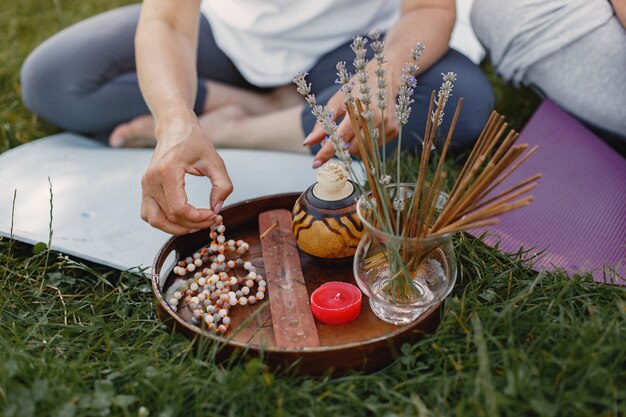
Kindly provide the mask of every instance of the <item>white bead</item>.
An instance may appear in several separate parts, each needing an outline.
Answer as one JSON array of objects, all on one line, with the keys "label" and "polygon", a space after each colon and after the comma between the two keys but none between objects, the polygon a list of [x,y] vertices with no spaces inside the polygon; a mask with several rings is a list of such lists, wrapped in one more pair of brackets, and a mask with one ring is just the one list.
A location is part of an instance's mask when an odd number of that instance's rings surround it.
[{"label": "white bead", "polygon": [[226,282],[229,278],[228,274],[224,272],[220,272],[219,277],[221,281]]},{"label": "white bead", "polygon": [[258,290],[260,292],[265,293],[266,289],[266,287],[259,287]]},{"label": "white bead", "polygon": [[233,297],[229,299],[229,304],[232,306],[237,305],[238,301],[235,297]]},{"label": "white bead", "polygon": [[180,291],[176,291],[173,293],[173,297],[177,299],[178,300],[182,298],[182,293]]},{"label": "white bead", "polygon": [[173,271],[173,272],[175,275],[179,275],[179,268],[178,266],[174,266]]},{"label": "white bead", "polygon": [[220,317],[224,317],[228,315],[228,311],[225,309],[220,309],[218,313]]},{"label": "white bead", "polygon": [[236,291],[235,296],[238,298],[242,296],[243,294],[241,290],[237,290],[239,291]]},{"label": "white bead", "polygon": [[200,303],[204,302],[205,298],[206,300],[206,295],[203,293],[199,293],[197,297]]},{"label": "white bead", "polygon": [[247,251],[249,248],[249,244],[247,242],[243,242],[241,246],[242,247]]},{"label": "white bead", "polygon": [[229,325],[231,322],[231,318],[227,316],[228,317],[224,317],[222,321],[225,325]]},{"label": "white bead", "polygon": [[199,287],[197,283],[193,282],[190,285],[190,290],[195,292],[196,291],[197,291]]},{"label": "white bead", "polygon": [[210,239],[214,240],[217,236],[217,232],[213,230],[211,230],[209,235]]},{"label": "white bead", "polygon": [[210,268],[215,271],[218,269],[218,264],[214,262],[210,265]]},{"label": "white bead", "polygon": [[202,310],[201,309],[197,309],[193,311],[194,316],[199,318],[200,317],[204,314]]},{"label": "white bead", "polygon": [[203,305],[205,306],[209,306],[213,303],[212,302],[209,298],[207,298],[203,301]]},{"label": "white bead", "polygon": [[216,240],[217,240],[218,243],[224,243],[225,241],[225,237],[223,235],[219,235],[221,236],[218,236]]},{"label": "white bead", "polygon": [[220,333],[225,333],[227,330],[227,326],[226,326],[223,324],[218,326],[217,331]]},{"label": "white bead", "polygon": [[227,244],[229,245],[227,246],[235,246],[235,241],[233,239],[229,239],[231,240],[228,240]]},{"label": "white bead", "polygon": [[264,299],[265,295],[263,292],[257,292],[256,297],[259,301],[260,300]]},{"label": "white bead", "polygon": [[171,298],[169,301],[169,304],[172,306],[177,306],[179,302],[179,300],[175,298]]},{"label": "white bead", "polygon": [[193,258],[191,257],[187,257],[186,259],[185,257],[185,262],[188,264],[193,262]]},{"label": "white bead", "polygon": [[205,278],[201,276],[202,277],[198,278],[197,284],[200,286],[202,286],[206,285],[206,280]]},{"label": "white bead", "polygon": [[229,282],[232,287],[233,286],[237,284],[238,282],[237,278],[233,276],[229,279]]},{"label": "white bead", "polygon": [[216,307],[211,305],[206,307],[206,311],[211,314],[215,314],[217,310]]},{"label": "white bead", "polygon": [[247,304],[247,300],[248,301],[246,297],[240,297],[238,301],[241,306],[242,304],[242,306]]},{"label": "white bead", "polygon": [[248,295],[250,292],[250,288],[246,286],[247,287],[242,287],[241,289],[241,293],[244,295]]},{"label": "white bead", "polygon": [[260,280],[258,283],[259,287],[266,287],[267,283],[265,280]]},{"label": "white bead", "polygon": [[216,325],[214,323],[210,323],[208,326],[208,329],[211,330],[212,330],[216,329]]},{"label": "white bead", "polygon": [[219,262],[224,262],[225,260],[225,255],[221,254],[219,254],[216,259],[218,263]]},{"label": "white bead", "polygon": [[217,244],[214,243],[210,245],[210,252],[214,253],[218,251],[218,247]]},{"label": "white bead", "polygon": [[189,272],[193,272],[195,269],[195,265],[192,263],[191,263],[187,265],[187,269]]},{"label": "white bead", "polygon": [[254,279],[258,276],[257,275],[255,271],[251,271],[249,272],[247,277],[250,279]]},{"label": "white bead", "polygon": [[209,324],[213,323],[214,320],[212,315],[208,314],[206,315],[205,315],[204,319],[207,324]]},{"label": "white bead", "polygon": [[193,262],[196,267],[200,267],[202,264],[202,260],[200,259],[195,259],[195,261]]},{"label": "white bead", "polygon": [[216,288],[220,290],[224,287],[224,283],[222,281],[218,281],[216,284]]},{"label": "white bead", "polygon": [[216,230],[220,233],[224,233],[225,231],[225,227],[222,223],[222,225],[219,225]]},{"label": "white bead", "polygon": [[246,251],[243,247],[239,247],[237,250],[237,253],[242,255],[246,253]]},{"label": "white bead", "polygon": [[221,294],[220,297],[220,301],[225,302],[227,302],[230,298],[228,294],[226,292],[225,294]]},{"label": "white bead", "polygon": [[247,280],[245,284],[248,288],[250,288],[254,286],[254,281],[252,280]]},{"label": "white bead", "polygon": [[253,267],[251,262],[247,261],[246,261],[243,266],[244,266],[244,269],[249,270],[253,269],[251,268]]},{"label": "white bead", "polygon": [[248,298],[249,305],[250,304],[255,304],[256,300],[257,299],[253,296],[251,294]]}]

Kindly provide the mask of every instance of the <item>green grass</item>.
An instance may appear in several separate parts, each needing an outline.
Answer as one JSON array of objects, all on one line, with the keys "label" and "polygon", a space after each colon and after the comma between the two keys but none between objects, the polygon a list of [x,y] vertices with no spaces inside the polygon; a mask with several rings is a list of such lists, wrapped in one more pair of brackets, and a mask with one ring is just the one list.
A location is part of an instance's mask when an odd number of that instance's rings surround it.
[{"label": "green grass", "polygon": [[[193,350],[189,340],[168,332],[156,317],[148,280],[142,276],[79,262],[57,253],[5,239],[0,240],[0,416],[147,416],[187,416],[198,415],[243,416],[254,415],[491,416],[626,416],[626,289],[593,283],[590,274],[571,276],[561,272],[535,274],[522,260],[523,254],[510,256],[460,235],[456,242],[462,277],[447,303],[439,330],[415,345],[405,345],[398,360],[385,369],[370,375],[354,374],[338,378],[297,376],[288,371],[270,372],[259,360],[234,360],[228,363],[216,363],[212,345]],[[8,0],[0,10],[0,88],[0,152],[55,130],[32,116],[20,105],[18,69],[31,48],[64,26],[92,14],[124,2],[120,1],[73,0]],[[530,92],[513,91],[490,73],[500,109],[519,129],[539,102]]]}]

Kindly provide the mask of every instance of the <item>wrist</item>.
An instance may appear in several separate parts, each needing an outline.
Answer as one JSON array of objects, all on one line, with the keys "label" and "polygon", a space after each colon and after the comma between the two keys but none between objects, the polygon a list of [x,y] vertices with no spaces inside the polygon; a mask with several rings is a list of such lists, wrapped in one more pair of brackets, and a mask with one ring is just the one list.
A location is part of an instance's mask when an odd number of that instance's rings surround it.
[{"label": "wrist", "polygon": [[155,118],[156,123],[155,130],[157,141],[180,138],[182,132],[185,137],[184,132],[190,131],[193,127],[199,123],[197,116],[193,111],[186,109],[172,108],[158,114]]}]

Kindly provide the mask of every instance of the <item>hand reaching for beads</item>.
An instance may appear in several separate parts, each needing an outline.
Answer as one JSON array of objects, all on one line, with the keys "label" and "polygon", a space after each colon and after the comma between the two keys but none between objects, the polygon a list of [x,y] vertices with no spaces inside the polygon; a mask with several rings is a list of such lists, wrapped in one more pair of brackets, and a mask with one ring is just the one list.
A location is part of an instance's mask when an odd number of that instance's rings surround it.
[{"label": "hand reaching for beads", "polygon": [[[178,119],[162,126],[157,126],[157,145],[141,183],[142,187],[141,217],[152,226],[175,235],[181,235],[211,226],[215,221],[224,201],[234,189],[223,161],[200,126],[196,117],[192,115],[185,119]],[[185,189],[185,177],[186,173],[198,176],[206,176],[211,180],[210,205],[211,209],[195,207],[189,203]]]}]

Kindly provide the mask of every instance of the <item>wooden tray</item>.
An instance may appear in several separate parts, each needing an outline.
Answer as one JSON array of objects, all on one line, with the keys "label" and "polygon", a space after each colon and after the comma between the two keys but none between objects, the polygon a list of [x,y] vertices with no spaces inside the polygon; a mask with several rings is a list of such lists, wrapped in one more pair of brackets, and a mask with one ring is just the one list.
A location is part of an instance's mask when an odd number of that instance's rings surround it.
[{"label": "wooden tray", "polygon": [[[209,243],[208,230],[202,230],[189,235],[173,237],[161,249],[156,257],[153,267],[152,283],[158,316],[171,329],[192,338],[199,335],[224,344],[217,357],[224,359],[235,353],[260,356],[272,369],[285,368],[299,360],[298,372],[309,374],[321,374],[331,369],[336,373],[342,373],[348,370],[374,371],[388,364],[398,356],[400,346],[404,343],[417,341],[426,333],[434,331],[440,320],[439,305],[433,306],[420,319],[406,326],[397,326],[383,322],[371,312],[367,297],[363,297],[362,310],[358,320],[337,327],[315,321],[321,346],[289,348],[275,346],[269,303],[264,302],[253,305],[237,306],[231,310],[231,328],[224,337],[212,334],[191,323],[185,309],[181,311],[182,317],[171,309],[165,301],[177,278],[172,272],[175,262],[192,254]],[[262,212],[281,208],[291,210],[299,194],[289,193],[250,200],[224,208],[222,213],[225,220],[227,239],[243,239],[251,245],[247,259],[255,265],[259,273],[264,274],[263,264],[258,225],[258,215]],[[300,260],[309,295],[325,281],[343,281],[353,283],[352,258],[341,260],[326,260],[310,256],[300,251]]]}]

